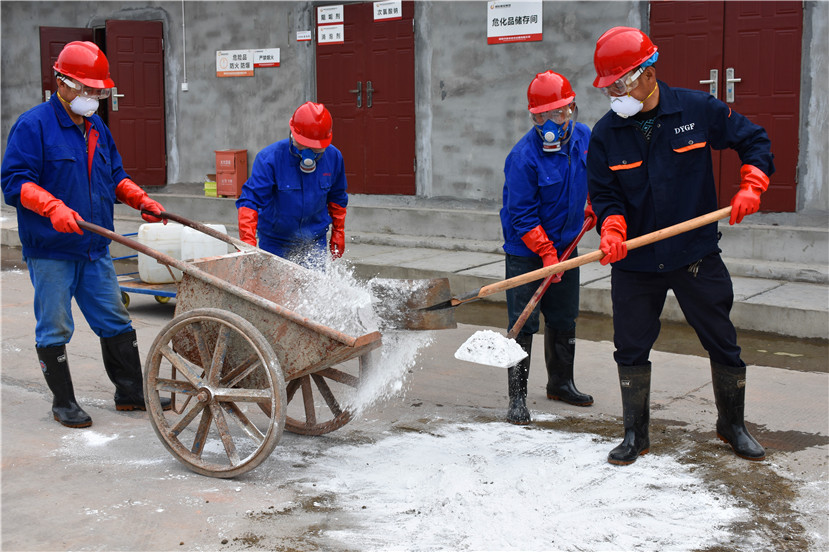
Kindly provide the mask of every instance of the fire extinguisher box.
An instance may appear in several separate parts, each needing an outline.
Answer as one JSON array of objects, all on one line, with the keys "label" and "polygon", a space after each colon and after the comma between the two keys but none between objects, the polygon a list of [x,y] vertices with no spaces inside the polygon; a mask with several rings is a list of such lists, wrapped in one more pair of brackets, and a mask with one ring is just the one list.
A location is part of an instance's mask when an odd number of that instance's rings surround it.
[{"label": "fire extinguisher box", "polygon": [[247,150],[226,149],[228,150],[215,150],[216,160],[216,171],[217,195],[224,197],[239,197],[241,193],[242,187],[248,176],[247,161]]}]

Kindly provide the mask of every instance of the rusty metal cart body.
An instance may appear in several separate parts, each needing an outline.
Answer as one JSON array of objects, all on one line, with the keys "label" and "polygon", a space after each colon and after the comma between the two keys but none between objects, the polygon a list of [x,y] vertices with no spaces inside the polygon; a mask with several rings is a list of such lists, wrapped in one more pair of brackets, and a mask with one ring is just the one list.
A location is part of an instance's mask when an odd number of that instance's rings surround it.
[{"label": "rusty metal cart body", "polygon": [[[95,225],[80,221],[81,226],[135,249],[183,272],[174,317],[158,334],[145,361],[144,391],[151,422],[162,443],[178,460],[197,473],[215,477],[234,477],[255,468],[272,452],[284,429],[300,434],[321,435],[343,426],[352,416],[339,397],[358,388],[368,364],[369,353],[381,346],[381,333],[371,332],[356,338],[302,316],[282,305],[298,304],[303,282],[314,275],[311,271],[207,227],[167,212],[166,216],[235,246],[238,252],[186,262],[171,257]],[[173,395],[173,410],[163,411],[159,397]]]}]

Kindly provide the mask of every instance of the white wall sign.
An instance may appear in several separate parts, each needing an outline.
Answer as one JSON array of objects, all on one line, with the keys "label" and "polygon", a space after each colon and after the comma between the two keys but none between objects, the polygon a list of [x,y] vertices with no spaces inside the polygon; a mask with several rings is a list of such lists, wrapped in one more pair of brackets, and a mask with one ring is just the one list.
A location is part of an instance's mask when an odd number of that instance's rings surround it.
[{"label": "white wall sign", "polygon": [[384,1],[374,2],[373,6],[374,10],[374,21],[385,20],[389,20],[402,19],[402,0],[390,0],[388,1]]},{"label": "white wall sign", "polygon": [[538,41],[542,41],[542,1],[519,1],[507,2],[491,1],[487,3],[487,34],[488,44]]},{"label": "white wall sign", "polygon": [[344,24],[339,25],[332,25],[318,26],[318,44],[344,44]]},{"label": "white wall sign", "polygon": [[343,5],[332,5],[328,6],[321,6],[317,8],[317,25],[341,24],[344,22]]},{"label": "white wall sign", "polygon": [[253,50],[253,60],[254,68],[267,67],[278,67],[280,64],[280,48],[271,48],[269,49],[261,49]]},{"label": "white wall sign", "polygon": [[254,75],[253,58],[252,50],[234,50],[230,51],[216,51],[216,71],[217,77],[246,77]]},{"label": "white wall sign", "polygon": [[298,42],[307,41],[311,41],[312,39],[312,31],[308,30],[306,31],[297,31],[296,35],[296,39]]}]

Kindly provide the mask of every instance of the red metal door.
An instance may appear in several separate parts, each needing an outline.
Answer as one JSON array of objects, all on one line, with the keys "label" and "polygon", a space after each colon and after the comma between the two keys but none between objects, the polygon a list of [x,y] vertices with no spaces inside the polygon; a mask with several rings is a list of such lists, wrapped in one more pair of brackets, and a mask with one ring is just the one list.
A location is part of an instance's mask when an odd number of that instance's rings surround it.
[{"label": "red metal door", "polygon": [[42,90],[42,101],[47,101],[56,88],[53,68],[59,54],[66,44],[73,41],[93,41],[93,30],[86,28],[48,27],[40,27],[41,86]]},{"label": "red metal door", "polygon": [[137,184],[144,186],[162,186],[166,184],[166,151],[164,105],[163,57],[162,39],[163,26],[161,21],[106,21],[106,54],[109,61],[111,74],[117,89],[109,102],[109,126],[123,160],[124,168]]},{"label": "red metal door", "polygon": [[[713,92],[735,110],[766,129],[771,139],[776,169],[762,203],[763,211],[794,211],[796,207],[796,168],[798,155],[799,93],[802,22],[802,8],[799,2],[661,2],[651,2],[650,35],[661,51],[658,77],[671,85]],[[727,150],[713,156],[720,206],[726,206],[738,188],[740,160],[734,151]],[[699,82],[712,80],[711,70],[716,70],[716,87],[712,90],[710,84]],[[725,82],[732,72],[737,82]],[[732,88],[733,98],[726,93],[729,84]]]},{"label": "red metal door", "polygon": [[329,108],[334,119],[334,145],[343,152],[350,193],[414,195],[415,191],[415,143],[413,2],[403,2],[401,19],[374,21],[373,3],[348,4],[344,6],[344,44],[317,44],[317,99]]}]

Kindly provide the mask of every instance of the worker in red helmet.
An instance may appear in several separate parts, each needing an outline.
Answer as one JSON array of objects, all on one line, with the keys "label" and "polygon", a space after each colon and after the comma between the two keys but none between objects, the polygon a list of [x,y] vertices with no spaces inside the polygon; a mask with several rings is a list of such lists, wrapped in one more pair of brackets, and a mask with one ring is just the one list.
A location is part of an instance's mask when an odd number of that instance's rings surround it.
[{"label": "worker in red helmet", "polygon": [[[503,206],[500,213],[504,238],[506,277],[511,278],[558,262],[558,255],[579,235],[586,217],[595,220],[587,200],[586,159],[590,131],[587,126],[577,121],[576,95],[567,79],[556,72],[547,71],[535,75],[527,90],[529,116],[532,126],[513,148],[506,159],[504,173]],[[546,388],[547,398],[581,406],[592,405],[593,397],[577,390],[574,382],[575,329],[579,306],[579,272],[576,268],[556,277],[515,339],[528,356],[517,365],[508,369],[509,404],[506,418],[509,423],[524,425],[532,421],[526,405],[527,385],[533,336],[539,329],[539,310],[544,316],[544,348],[548,380]],[[510,331],[539,286],[537,281],[506,291]]]},{"label": "worker in red helmet", "polygon": [[327,108],[321,103],[307,102],[297,108],[289,122],[290,136],[263,149],[256,156],[250,177],[244,185],[237,203],[240,238],[245,242],[307,266],[319,266],[326,247],[326,237],[330,227],[331,232],[328,248],[333,259],[342,256],[345,248],[344,227],[348,200],[346,179],[343,158],[339,150],[331,144],[333,120]]},{"label": "worker in red helmet", "polygon": [[611,110],[594,125],[587,159],[588,183],[592,203],[599,221],[602,264],[612,263],[611,275],[615,354],[622,395],[625,435],[622,443],[609,452],[608,462],[625,466],[649,451],[649,398],[651,371],[649,353],[661,329],[659,318],[670,289],[709,355],[718,417],[716,425],[717,436],[729,444],[739,457],[760,461],[766,456],[763,447],[750,435],[744,424],[746,366],[741,357],[734,326],[729,317],[734,295],[731,279],[719,253],[717,222],[629,252],[624,241],[716,210],[718,206],[710,150],[735,149],[741,160],[740,189],[731,200],[730,224],[736,224],[760,208],[760,198],[775,170],[767,132],[707,92],[673,88],[656,79],[657,46],[639,29],[615,26],[597,40],[594,57],[597,76],[593,84],[608,96]]},{"label": "worker in red helmet", "polygon": [[[113,203],[119,201],[139,210],[159,214],[165,209],[131,180],[122,165],[122,160],[110,132],[96,112],[100,101],[108,98],[114,83],[110,77],[108,60],[98,47],[92,42],[70,42],[60,53],[54,66],[58,89],[50,99],[21,115],[10,130],[2,166],[2,189],[6,203],[16,208],[22,251],[34,287],[35,345],[41,368],[53,396],[52,414],[55,420],[68,427],[89,427],[93,421],[76,400],[67,361],[66,346],[74,331],[71,303],[73,297],[93,331],[100,339],[105,370],[115,386],[116,410],[145,410],[141,366],[135,332],[123,302],[108,247],[110,240],[95,233],[82,231],[77,221],[87,221],[113,231]],[[147,221],[162,220],[149,214],[142,214]],[[169,399],[162,400],[169,408]]]}]

